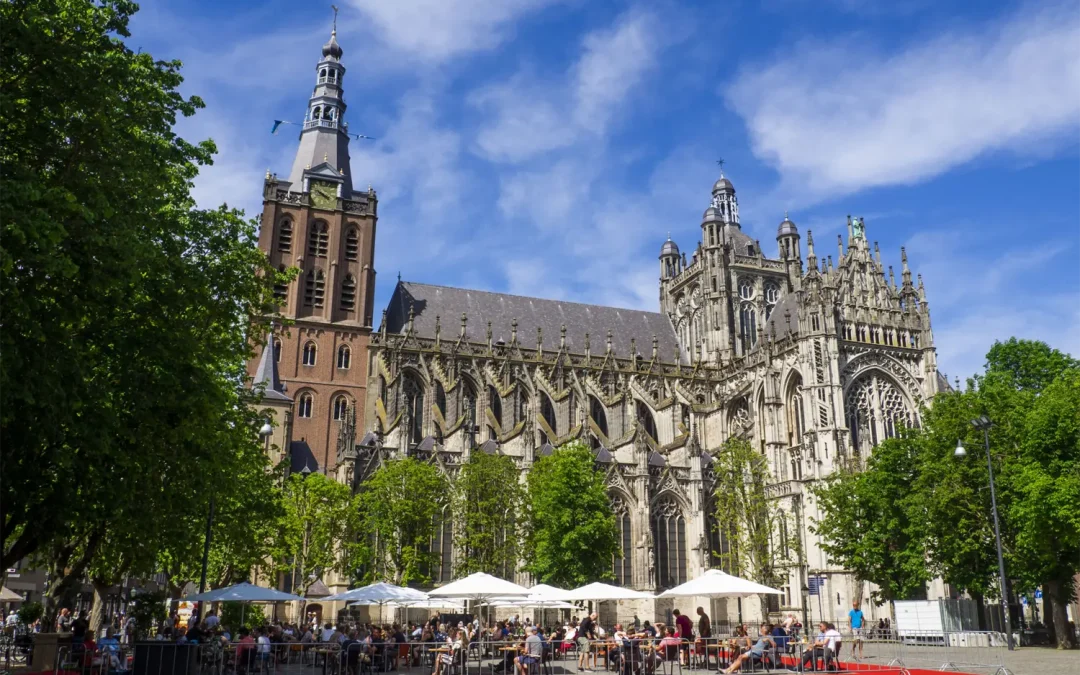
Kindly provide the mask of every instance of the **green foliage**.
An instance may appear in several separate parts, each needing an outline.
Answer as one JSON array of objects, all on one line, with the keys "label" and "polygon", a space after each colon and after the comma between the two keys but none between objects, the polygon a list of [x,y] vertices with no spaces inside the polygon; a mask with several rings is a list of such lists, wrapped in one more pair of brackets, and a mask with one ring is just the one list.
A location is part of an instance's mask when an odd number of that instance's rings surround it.
[{"label": "green foliage", "polygon": [[86,573],[102,584],[155,571],[159,551],[170,545],[200,550],[195,536],[207,510],[202,495],[230,495],[245,488],[243,482],[266,468],[257,433],[261,421],[245,388],[249,317],[273,312],[272,287],[277,274],[255,245],[255,224],[233,209],[199,210],[190,195],[192,181],[216,150],[211,140],[192,145],[174,134],[173,123],[203,107],[200,99],[181,95],[180,62],[160,61],[126,46],[129,18],[138,6],[125,0],[26,0],[0,4],[0,243],[0,303],[4,308],[4,330],[0,332],[0,449],[4,471],[0,499],[4,504],[2,566],[30,556],[53,571],[49,600],[66,592]]},{"label": "green foliage", "polygon": [[350,488],[321,473],[302,474],[294,473],[287,478],[283,487],[283,513],[278,523],[277,534],[270,552],[277,571],[286,573],[294,582],[293,593],[303,595],[309,584],[329,570],[346,571],[350,569],[359,527],[358,499],[352,494]]},{"label": "green foliage", "polygon": [[165,593],[159,592],[153,593],[140,593],[134,597],[128,607],[128,616],[134,619],[134,629],[136,639],[142,639],[148,636],[153,628],[167,617],[166,606],[167,598]]},{"label": "green foliage", "polygon": [[29,626],[44,616],[44,608],[42,604],[37,602],[26,602],[18,609],[17,616],[21,625]]},{"label": "green foliage", "polygon": [[603,473],[595,468],[592,451],[580,442],[572,442],[558,448],[549,456],[540,458],[533,466],[527,477],[527,497],[529,524],[525,547],[526,569],[534,575],[537,582],[570,588],[590,582],[612,578],[612,560],[621,554],[619,531],[606,490]]},{"label": "green foliage", "polygon": [[822,537],[821,547],[832,561],[853,572],[856,577],[877,585],[870,595],[878,603],[921,596],[930,576],[920,538],[921,533],[911,518],[913,493],[918,457],[915,438],[887,439],[876,448],[863,472],[842,470],[810,488],[819,510],[825,517],[811,525],[811,530]]},{"label": "green foliage", "polygon": [[240,628],[245,627],[251,629],[265,625],[267,621],[263,607],[259,604],[235,602],[224,602],[221,606],[221,610],[219,614],[221,625],[226,627],[235,634]]},{"label": "green foliage", "polygon": [[524,490],[520,481],[520,473],[512,459],[504,455],[492,455],[477,451],[472,454],[469,461],[463,465],[453,487],[452,512],[455,525],[454,542],[458,552],[454,575],[460,577],[476,572],[484,572],[511,579],[516,569],[519,553],[518,521],[523,520]]},{"label": "green foliage", "polygon": [[[767,462],[745,439],[731,438],[715,453],[713,467],[716,477],[715,499],[716,517],[722,539],[729,545],[726,550],[716,552],[722,566],[733,574],[770,586],[778,586],[781,579],[777,565],[789,561],[779,558],[785,550],[797,560],[799,543],[795,527],[790,523],[780,526],[782,520],[788,520],[784,512],[773,508],[774,504],[766,497],[765,486],[769,480]],[[767,613],[764,598],[761,598],[763,615]],[[787,535],[786,543],[779,540]]]},{"label": "green foliage", "polygon": [[361,485],[358,501],[360,517],[359,529],[360,535],[356,559],[365,582],[388,581],[399,585],[430,582],[426,571],[438,561],[438,554],[427,549],[435,530],[435,522],[447,501],[449,485],[437,467],[411,458],[387,461]]},{"label": "green foliage", "polygon": [[[1080,362],[1039,342],[1013,339],[995,344],[987,355],[987,372],[969,380],[967,389],[939,394],[922,416],[922,428],[877,446],[863,474],[840,475],[815,490],[826,518],[815,525],[832,560],[882,586],[882,594],[911,592],[925,579],[918,564],[925,559],[930,574],[939,575],[955,589],[978,597],[1000,593],[985,442],[989,443],[995,481],[1003,552],[1012,591],[1029,593],[1039,586],[1052,600],[1052,620],[1059,646],[1073,645],[1064,609],[1075,590],[1074,575],[1080,572],[1080,425]],[[993,421],[987,437],[970,423],[983,415]],[[968,451],[964,459],[953,456],[959,439]]]}]

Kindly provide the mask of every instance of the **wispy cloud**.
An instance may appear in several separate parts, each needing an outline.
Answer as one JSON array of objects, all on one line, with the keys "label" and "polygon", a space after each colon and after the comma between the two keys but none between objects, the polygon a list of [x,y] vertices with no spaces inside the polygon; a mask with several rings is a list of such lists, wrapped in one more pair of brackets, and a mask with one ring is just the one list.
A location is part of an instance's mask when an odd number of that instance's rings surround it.
[{"label": "wispy cloud", "polygon": [[1046,140],[1063,135],[1074,143],[1077,119],[1080,115],[1080,15],[1074,5],[1038,10],[1027,9],[980,30],[948,32],[893,54],[876,53],[871,39],[859,38],[804,42],[769,65],[745,69],[724,92],[729,105],[745,120],[755,154],[781,174],[781,193],[798,194],[805,203],[876,186],[909,183],[933,177],[989,151],[1006,150],[1023,154],[1029,144],[1038,142],[1043,153]]},{"label": "wispy cloud", "polygon": [[362,13],[370,23],[369,35],[372,39],[381,41],[394,52],[419,62],[437,63],[472,52],[491,49],[501,44],[512,35],[515,22],[523,17],[564,0],[459,0],[452,2],[445,0],[418,0],[398,1],[376,0],[351,0],[350,4]]},{"label": "wispy cloud", "polygon": [[661,18],[650,12],[631,9],[616,19],[613,25],[585,36],[580,55],[565,75],[546,82],[527,69],[503,82],[479,88],[470,95],[469,102],[487,118],[477,137],[476,150],[483,158],[497,162],[521,162],[546,152],[602,139],[630,93],[642,83],[669,37],[661,27]]}]

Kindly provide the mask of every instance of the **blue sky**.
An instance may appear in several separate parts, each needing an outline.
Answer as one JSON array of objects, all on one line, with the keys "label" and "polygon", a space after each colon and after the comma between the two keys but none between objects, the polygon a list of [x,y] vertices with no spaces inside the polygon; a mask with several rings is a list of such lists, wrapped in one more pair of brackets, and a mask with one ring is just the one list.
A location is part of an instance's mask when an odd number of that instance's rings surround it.
[{"label": "blue sky", "polygon": [[[978,370],[994,338],[1034,337],[1080,356],[1080,9],[1075,3],[792,0],[706,2],[565,0],[337,0],[350,129],[378,140],[352,142],[354,186],[374,185],[380,196],[377,307],[384,306],[399,273],[409,280],[657,310],[658,250],[668,231],[685,251],[695,247],[719,156],[737,190],[743,227],[775,256],[775,229],[787,210],[803,234],[812,229],[819,255],[833,253],[847,213],[865,217],[868,238],[881,242],[884,262],[899,268],[899,248],[906,245],[913,271],[924,275],[942,371],[963,377]],[[204,207],[226,202],[258,214],[264,171],[287,172],[297,143],[292,129],[270,136],[273,119],[301,121],[332,15],[327,3],[166,0],[146,3],[133,20],[131,46],[184,62],[185,92],[202,96],[208,107],[179,126],[187,139],[214,138],[221,155],[197,180],[197,197]]]}]

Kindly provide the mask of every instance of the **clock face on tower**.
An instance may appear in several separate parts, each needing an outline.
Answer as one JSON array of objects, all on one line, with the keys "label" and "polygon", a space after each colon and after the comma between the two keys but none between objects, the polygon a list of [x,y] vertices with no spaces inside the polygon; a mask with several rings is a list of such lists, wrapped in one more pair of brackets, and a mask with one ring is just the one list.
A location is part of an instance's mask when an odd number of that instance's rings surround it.
[{"label": "clock face on tower", "polygon": [[322,181],[312,181],[310,185],[310,197],[312,206],[319,209],[334,210],[337,205],[337,186],[333,183]]}]

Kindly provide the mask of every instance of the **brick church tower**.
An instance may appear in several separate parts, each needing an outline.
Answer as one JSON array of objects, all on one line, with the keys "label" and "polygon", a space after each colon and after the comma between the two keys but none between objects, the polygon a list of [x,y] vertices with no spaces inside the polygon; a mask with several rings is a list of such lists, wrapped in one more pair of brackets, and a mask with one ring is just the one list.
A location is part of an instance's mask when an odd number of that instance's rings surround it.
[{"label": "brick church tower", "polygon": [[[259,245],[277,269],[298,268],[300,273],[292,283],[274,289],[281,303],[281,314],[295,323],[276,332],[273,346],[282,392],[292,401],[290,453],[294,470],[330,471],[335,461],[339,422],[355,412],[361,426],[367,378],[367,347],[372,324],[375,278],[373,263],[378,203],[373,190],[354,192],[348,148],[350,138],[344,116],[342,50],[336,39],[336,28],[322,50],[322,57],[316,67],[316,81],[299,138],[299,145],[290,174],[284,180],[268,172],[265,182]],[[262,355],[249,362],[249,374],[256,375]]]}]

